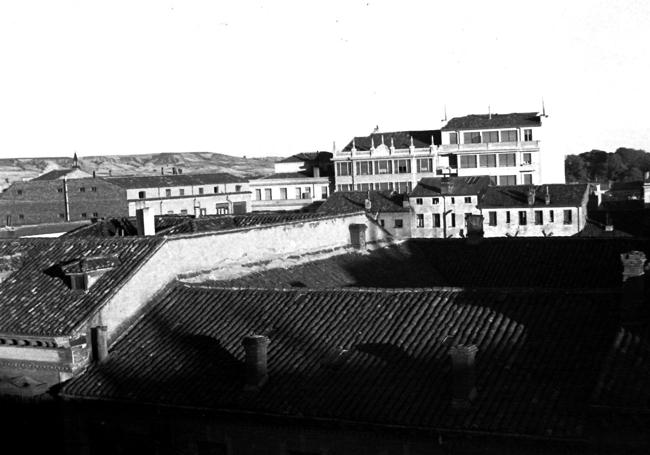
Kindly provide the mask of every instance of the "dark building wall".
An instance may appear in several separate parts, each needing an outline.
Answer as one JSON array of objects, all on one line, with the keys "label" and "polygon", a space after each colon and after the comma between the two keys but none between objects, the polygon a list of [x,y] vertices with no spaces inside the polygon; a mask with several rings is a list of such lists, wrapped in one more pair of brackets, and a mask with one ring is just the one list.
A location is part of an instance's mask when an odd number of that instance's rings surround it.
[{"label": "dark building wall", "polygon": [[[21,225],[66,222],[66,193],[63,180],[15,182],[0,195],[0,225]],[[126,197],[126,190],[99,178],[85,178],[83,179],[70,179],[65,182],[68,199],[67,210],[69,214],[69,221],[79,221],[96,217],[119,217],[128,216],[128,211]]]}]

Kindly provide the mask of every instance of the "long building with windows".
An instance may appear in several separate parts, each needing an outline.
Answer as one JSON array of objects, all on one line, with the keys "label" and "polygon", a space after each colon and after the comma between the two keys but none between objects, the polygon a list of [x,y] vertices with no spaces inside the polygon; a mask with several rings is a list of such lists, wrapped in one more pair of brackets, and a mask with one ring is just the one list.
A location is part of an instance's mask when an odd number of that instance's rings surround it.
[{"label": "long building with windows", "polygon": [[452,118],[440,130],[408,131],[381,133],[377,132],[365,137],[356,137],[344,148],[334,154],[336,191],[392,190],[402,193],[409,193],[422,178],[441,177],[466,177],[488,175],[492,185],[541,184],[542,157],[540,148],[542,119],[545,113],[530,112],[526,113],[472,115]]}]

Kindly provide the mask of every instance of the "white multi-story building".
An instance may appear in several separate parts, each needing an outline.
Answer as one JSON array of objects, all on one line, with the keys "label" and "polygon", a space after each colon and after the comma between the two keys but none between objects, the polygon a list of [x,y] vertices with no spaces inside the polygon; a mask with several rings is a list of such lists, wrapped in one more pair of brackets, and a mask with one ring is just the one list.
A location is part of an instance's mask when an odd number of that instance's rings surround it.
[{"label": "white multi-story building", "polygon": [[545,115],[534,112],[524,113],[472,115],[453,118],[441,129],[441,153],[455,155],[456,168],[458,176],[467,176],[490,175],[493,184],[504,185],[533,184],[541,184],[542,157],[540,147],[542,119]]},{"label": "white multi-story building", "polygon": [[363,137],[356,137],[343,149],[334,154],[336,191],[362,190],[394,190],[401,193],[410,192],[422,178],[449,176],[473,176],[488,175],[494,185],[541,184],[542,156],[540,152],[541,129],[543,114],[532,112],[524,113],[472,115],[452,118],[439,130],[412,131],[376,133]]}]

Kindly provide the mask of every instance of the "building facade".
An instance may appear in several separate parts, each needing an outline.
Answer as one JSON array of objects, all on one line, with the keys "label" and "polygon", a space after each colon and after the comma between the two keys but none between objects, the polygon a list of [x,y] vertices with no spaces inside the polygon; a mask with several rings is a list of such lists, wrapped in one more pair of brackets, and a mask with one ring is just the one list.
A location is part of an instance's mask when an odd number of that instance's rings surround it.
[{"label": "building facade", "polygon": [[456,156],[458,176],[468,176],[487,175],[491,176],[493,185],[541,184],[541,176],[542,157],[540,150],[542,119],[546,115],[533,112],[525,113],[471,115],[453,118],[441,129],[441,152]]},{"label": "building facade", "polygon": [[135,216],[137,209],[147,207],[153,210],[154,215],[180,214],[185,215],[209,215],[246,213],[251,211],[251,198],[248,182],[244,179],[225,173],[213,174],[187,174],[175,175],[120,177],[106,178],[107,181],[126,190],[126,199],[128,206],[128,216]]},{"label": "building facade", "polygon": [[488,188],[479,205],[483,218],[484,237],[515,236],[569,236],[577,234],[584,229],[587,221],[587,204],[589,200],[589,184],[557,184],[539,186],[523,185]]},{"label": "building facade", "polygon": [[315,202],[321,202],[327,199],[332,190],[332,154],[327,152],[297,154],[275,163],[275,173],[262,178],[249,181],[252,198],[252,211],[262,211],[299,210]]},{"label": "building facade", "polygon": [[490,182],[490,178],[486,176],[476,176],[474,177],[448,177],[426,178],[421,180],[409,196],[411,212],[411,238],[438,238],[463,237],[467,234],[466,217],[470,214],[481,214],[478,205]]}]

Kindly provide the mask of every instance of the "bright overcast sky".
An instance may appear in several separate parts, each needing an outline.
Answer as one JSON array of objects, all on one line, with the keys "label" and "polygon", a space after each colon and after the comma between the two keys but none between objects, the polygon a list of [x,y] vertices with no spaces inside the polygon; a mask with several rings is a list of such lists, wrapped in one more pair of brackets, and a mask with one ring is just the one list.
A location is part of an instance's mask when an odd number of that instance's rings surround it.
[{"label": "bright overcast sky", "polygon": [[555,136],[554,154],[577,153],[596,148],[612,151],[620,145],[650,150],[650,125],[646,111],[650,103],[650,1],[478,1],[474,2],[282,1],[117,1],[15,0],[0,3],[0,157],[85,155],[199,151],[258,156],[332,149],[332,140],[342,147],[355,135],[367,135],[377,124],[382,131],[438,128],[446,103],[449,116],[491,112],[539,111],[543,96]]}]

